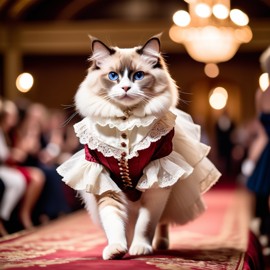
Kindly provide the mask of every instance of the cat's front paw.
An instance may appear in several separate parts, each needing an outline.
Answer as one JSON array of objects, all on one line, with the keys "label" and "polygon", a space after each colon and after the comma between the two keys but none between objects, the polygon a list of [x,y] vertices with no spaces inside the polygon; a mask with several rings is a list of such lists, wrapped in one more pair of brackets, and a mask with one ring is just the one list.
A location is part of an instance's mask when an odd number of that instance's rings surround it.
[{"label": "cat's front paw", "polygon": [[132,255],[143,255],[152,254],[153,252],[152,246],[148,244],[144,243],[139,243],[141,244],[132,244],[129,250],[129,254]]},{"label": "cat's front paw", "polygon": [[118,243],[114,243],[116,244],[111,244],[105,247],[103,251],[103,259],[106,260],[121,259],[127,252],[127,248],[122,245]]}]

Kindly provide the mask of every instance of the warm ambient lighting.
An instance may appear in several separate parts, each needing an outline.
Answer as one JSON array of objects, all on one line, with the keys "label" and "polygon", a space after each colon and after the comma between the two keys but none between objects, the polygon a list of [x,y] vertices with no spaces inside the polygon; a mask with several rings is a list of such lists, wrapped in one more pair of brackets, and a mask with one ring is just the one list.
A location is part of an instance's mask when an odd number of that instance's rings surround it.
[{"label": "warm ambient lighting", "polygon": [[221,19],[226,19],[229,15],[229,10],[225,5],[221,4],[215,4],[213,7],[213,13],[216,18]]},{"label": "warm ambient lighting", "polygon": [[207,18],[211,16],[211,10],[210,6],[204,3],[198,3],[195,7],[195,12],[197,15],[198,16],[202,18]]},{"label": "warm ambient lighting", "polygon": [[263,73],[259,78],[259,84],[262,91],[266,91],[266,90],[269,86],[269,77],[268,73]]},{"label": "warm ambient lighting", "polygon": [[211,91],[209,95],[209,100],[210,106],[214,109],[218,110],[222,109],[226,106],[228,98],[228,94],[226,89],[222,87],[217,87]]},{"label": "warm ambient lighting", "polygon": [[189,13],[183,10],[180,10],[176,12],[175,13],[173,16],[173,20],[176,25],[184,27],[188,25],[190,22],[190,18]]},{"label": "warm ambient lighting", "polygon": [[185,11],[181,11],[175,12],[178,22],[183,20],[187,23],[176,23],[174,18],[175,24],[170,29],[169,35],[172,40],[176,42],[184,45],[187,51],[194,60],[206,63],[217,63],[227,61],[233,57],[242,43],[246,43],[250,41],[252,37],[252,33],[248,25],[248,16],[240,10],[236,9],[230,11],[230,4],[229,0],[221,0],[215,3],[211,0],[194,0],[192,1],[187,1],[189,6],[189,14]]},{"label": "warm ambient lighting", "polygon": [[218,65],[217,65],[213,63],[209,63],[205,65],[204,70],[205,73],[208,77],[212,78],[216,78],[219,74],[219,70]]},{"label": "warm ambient lighting", "polygon": [[231,9],[230,16],[231,20],[236,24],[240,26],[246,26],[248,24],[249,20],[248,16],[245,13],[238,9],[233,9],[232,11]]},{"label": "warm ambient lighting", "polygon": [[19,75],[16,80],[16,86],[19,91],[25,93],[29,91],[32,87],[34,82],[33,76],[29,73],[23,73]]}]

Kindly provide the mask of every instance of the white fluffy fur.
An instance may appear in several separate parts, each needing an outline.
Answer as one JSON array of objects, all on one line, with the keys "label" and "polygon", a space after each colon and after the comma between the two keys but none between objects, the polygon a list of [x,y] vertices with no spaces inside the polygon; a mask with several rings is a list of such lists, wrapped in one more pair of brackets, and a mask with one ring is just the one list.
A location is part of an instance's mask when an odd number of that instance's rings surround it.
[{"label": "white fluffy fur", "polygon": [[[162,115],[170,106],[175,106],[178,100],[178,91],[176,86],[169,74],[166,66],[159,52],[159,48],[156,44],[152,47],[148,46],[144,49],[144,54],[140,55],[135,51],[140,48],[122,49],[114,47],[115,53],[112,55],[107,54],[98,46],[96,46],[98,51],[94,51],[91,60],[94,64],[90,68],[86,77],[80,86],[75,97],[75,103],[78,110],[83,117],[122,117],[127,109],[132,109],[132,113],[140,117],[147,115]],[[131,89],[127,92],[131,99],[123,99],[122,103],[120,98],[124,93],[123,89],[121,88],[123,81],[116,85],[110,89],[106,89],[102,83],[101,77],[106,77],[109,72],[115,70],[122,61],[126,61],[126,59],[130,59],[137,70],[144,71],[147,76],[151,76],[153,83],[149,89],[140,89],[136,83],[131,83]],[[159,57],[162,68],[151,68],[157,61]],[[151,98],[145,103],[145,99],[148,95],[147,90],[151,90]],[[94,65],[100,66],[100,69],[93,69]]]},{"label": "white fluffy fur", "polygon": [[[170,189],[149,189],[142,194],[141,199],[135,202],[130,201],[122,194],[118,194],[117,199],[112,198],[111,194],[105,194],[101,196],[95,196],[85,192],[81,192],[82,197],[93,220],[102,226],[108,240],[108,244],[103,251],[103,260],[122,258],[128,251],[130,255],[142,255],[151,254],[153,250],[152,244],[159,221],[162,215],[171,191]],[[163,237],[168,244],[168,239],[163,235],[158,235],[156,241],[158,242]]]}]

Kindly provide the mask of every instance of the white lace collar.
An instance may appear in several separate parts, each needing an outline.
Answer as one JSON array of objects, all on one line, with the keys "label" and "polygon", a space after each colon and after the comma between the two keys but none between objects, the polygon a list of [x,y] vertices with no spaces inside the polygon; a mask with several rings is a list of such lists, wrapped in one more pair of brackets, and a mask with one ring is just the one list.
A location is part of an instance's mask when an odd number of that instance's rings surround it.
[{"label": "white lace collar", "polygon": [[[101,139],[101,134],[97,132],[97,126],[106,127],[110,129],[115,128],[121,132],[129,130],[136,128],[144,129],[146,136],[132,147],[126,157],[128,159],[138,155],[139,150],[147,149],[151,143],[159,140],[163,136],[169,133],[173,129],[175,122],[176,116],[171,112],[167,112],[164,116],[158,119],[152,116],[150,117],[139,118],[131,117],[125,120],[121,120],[119,119],[115,120],[95,119],[85,118],[81,121],[75,124],[74,127],[76,135],[80,140],[80,144],[87,144],[91,150],[97,150],[107,157],[113,156],[120,160],[123,150],[115,145],[109,144],[103,139]],[[116,135],[110,134],[110,138],[111,137]],[[116,140],[120,138],[115,138]]]},{"label": "white lace collar", "polygon": [[120,131],[128,130],[132,130],[135,127],[146,127],[151,125],[158,118],[155,116],[146,116],[142,118],[139,118],[133,115],[127,117],[116,118],[112,119],[108,118],[92,118],[92,122],[94,122],[99,125],[105,127],[103,126],[108,126],[111,128],[116,128]]}]

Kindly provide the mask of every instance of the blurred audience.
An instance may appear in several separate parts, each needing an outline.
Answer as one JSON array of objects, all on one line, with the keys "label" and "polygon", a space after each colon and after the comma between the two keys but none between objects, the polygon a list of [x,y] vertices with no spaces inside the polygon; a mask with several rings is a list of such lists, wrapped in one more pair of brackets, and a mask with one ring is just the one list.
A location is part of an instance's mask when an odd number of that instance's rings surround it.
[{"label": "blurred audience", "polygon": [[23,176],[26,183],[26,188],[25,193],[22,199],[22,202],[19,213],[20,219],[23,225],[26,229],[33,227],[32,219],[31,217],[34,206],[38,199],[43,187],[44,183],[44,176],[42,172],[37,168],[28,166],[23,166],[24,161],[27,157],[27,155],[37,147],[32,133],[27,133],[23,130],[20,130],[20,133],[13,133],[14,129],[17,131],[21,128],[18,121],[18,111],[15,104],[11,101],[3,101],[3,106],[1,124],[1,128],[3,135],[4,140],[2,143],[2,163],[20,172]]},{"label": "blurred audience", "polygon": [[12,213],[25,192],[26,188],[26,183],[24,178],[20,171],[15,168],[5,165],[4,162],[9,152],[6,142],[5,135],[5,130],[6,110],[7,110],[5,102],[0,99],[0,150],[1,148],[0,155],[0,237],[9,233],[5,227],[7,222],[8,222],[10,218]]},{"label": "blurred audience", "polygon": [[218,168],[224,176],[224,173],[228,175],[232,173],[233,169],[231,168],[233,167],[232,152],[234,146],[232,138],[232,135],[235,129],[235,125],[234,123],[226,111],[224,111],[217,120],[215,126],[216,142],[218,158],[219,163],[217,164]]},{"label": "blurred audience", "polygon": [[[256,214],[261,218],[261,222],[260,233],[268,238],[268,246],[270,246],[270,138],[270,86],[264,91],[258,90],[256,96],[256,104],[258,112],[258,118],[261,126],[258,130],[258,134],[257,138],[253,143],[250,148],[249,155],[247,160],[256,163],[253,169],[251,165],[250,175],[247,181],[247,187],[253,192],[256,197]],[[270,46],[262,55],[260,59],[261,64],[264,71],[270,75]]]},{"label": "blurred audience", "polygon": [[[79,146],[79,142],[75,136],[74,132],[70,132],[72,123],[65,125],[66,117],[64,111],[50,110],[41,104],[25,102],[16,104],[9,100],[1,100],[0,113],[0,145],[1,149],[0,158],[0,236],[23,228],[28,229],[80,208],[79,204],[71,198],[72,191],[62,183],[61,178],[56,171],[56,166],[76,151]],[[22,226],[21,227],[14,224],[19,222]]]},{"label": "blurred audience", "polygon": [[257,114],[255,118],[249,124],[246,128],[245,132],[248,136],[247,151],[246,159],[243,161],[241,170],[246,179],[251,175],[262,152],[268,140],[267,135],[263,126],[260,120],[260,116],[261,112],[260,107],[260,100],[262,97],[262,91],[259,87],[256,92],[255,98],[255,102]]}]

